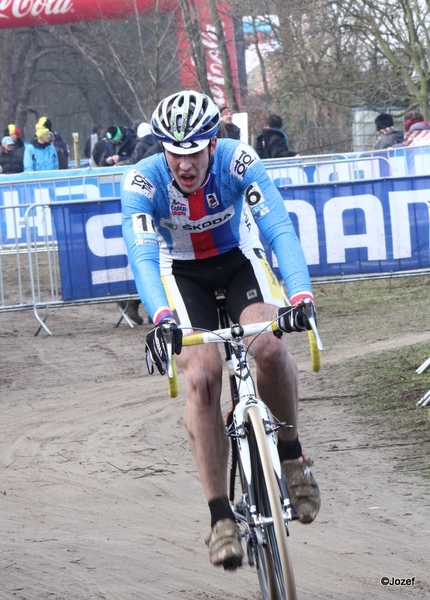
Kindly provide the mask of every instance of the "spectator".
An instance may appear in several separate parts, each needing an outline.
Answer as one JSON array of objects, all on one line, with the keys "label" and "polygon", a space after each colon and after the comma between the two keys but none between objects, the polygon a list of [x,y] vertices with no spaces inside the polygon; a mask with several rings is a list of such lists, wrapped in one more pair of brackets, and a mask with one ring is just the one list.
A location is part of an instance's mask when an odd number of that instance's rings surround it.
[{"label": "spectator", "polygon": [[107,129],[103,127],[100,131],[100,135],[99,139],[96,143],[92,151],[92,162],[91,166],[102,166],[101,164],[108,140],[107,141],[106,135]]},{"label": "spectator", "polygon": [[163,151],[163,149],[161,145],[157,140],[153,145],[148,148],[143,157],[144,158],[148,158],[148,157],[161,152]]},{"label": "spectator", "polygon": [[86,139],[84,149],[84,154],[86,158],[90,160],[90,166],[95,167],[96,163],[92,164],[92,153],[94,148],[96,144],[100,138],[100,129],[101,129],[99,125],[92,125],[92,132],[90,136]]},{"label": "spectator", "polygon": [[288,139],[286,133],[282,130],[283,122],[282,117],[276,114],[270,114],[267,120],[267,125],[263,127],[262,134],[257,139],[257,152],[262,159],[288,157],[296,156],[298,154],[289,148]]},{"label": "spectator", "polygon": [[24,169],[23,164],[23,158],[19,154],[14,152],[14,147],[15,143],[11,136],[4,136],[2,139],[0,151],[0,165],[2,169],[2,173],[5,174],[21,173]]},{"label": "spectator", "polygon": [[118,164],[129,164],[129,162],[127,163],[131,158],[137,142],[136,134],[130,129],[126,127],[112,125],[108,128],[106,134],[107,139],[102,159],[98,166],[112,166]]},{"label": "spectator", "polygon": [[401,145],[404,140],[403,132],[395,128],[393,118],[389,113],[381,113],[376,118],[374,122],[378,131],[379,136],[374,145],[372,150],[379,150],[393,147],[393,145]]},{"label": "spectator", "polygon": [[233,123],[232,119],[233,115],[233,111],[227,106],[225,106],[220,109],[221,119],[220,128],[217,137],[220,138],[230,138],[240,140],[240,128]]},{"label": "spectator", "polygon": [[134,164],[140,161],[144,157],[146,153],[155,143],[161,152],[161,148],[158,143],[152,135],[150,125],[144,122],[138,126],[137,131],[137,138],[138,140],[130,160],[130,164]]},{"label": "spectator", "polygon": [[415,146],[430,145],[430,123],[425,120],[423,115],[417,110],[407,112],[404,116],[404,129],[405,133],[404,137],[405,145],[413,147]]},{"label": "spectator", "polygon": [[46,128],[54,133],[54,147],[62,151],[58,153],[61,160],[59,164],[59,169],[68,169],[68,163],[70,155],[70,151],[67,145],[64,141],[62,137],[58,132],[54,131],[51,120],[45,116],[41,116],[35,126],[39,125]]},{"label": "spectator", "polygon": [[24,142],[21,138],[21,130],[13,124],[9,124],[4,131],[4,136],[10,136],[14,143],[13,150],[14,154],[17,154],[23,161],[25,146]]},{"label": "spectator", "polygon": [[67,160],[64,154],[64,153],[63,149],[55,146],[55,136],[54,132],[50,131],[49,133],[49,137],[50,141],[54,146],[56,150],[58,155],[59,165],[64,164],[64,161]]},{"label": "spectator", "polygon": [[57,150],[51,142],[51,132],[48,128],[36,123],[36,133],[32,141],[25,147],[24,158],[24,171],[27,172],[34,171],[57,170],[59,169],[59,158]]}]

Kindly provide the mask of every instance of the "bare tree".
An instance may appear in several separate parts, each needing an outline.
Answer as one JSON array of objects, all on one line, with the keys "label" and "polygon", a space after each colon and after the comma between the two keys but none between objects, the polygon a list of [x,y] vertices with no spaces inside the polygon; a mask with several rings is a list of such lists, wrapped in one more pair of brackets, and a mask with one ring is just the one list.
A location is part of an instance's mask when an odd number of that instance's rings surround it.
[{"label": "bare tree", "polygon": [[375,61],[381,63],[386,60],[402,80],[406,88],[405,99],[407,105],[405,109],[419,107],[424,116],[429,117],[428,97],[430,90],[430,2],[426,0],[363,0],[359,3],[352,0],[340,0],[337,4],[344,13],[349,22],[350,29],[360,36],[364,43],[369,49],[367,56],[373,53]]},{"label": "bare tree", "polygon": [[27,115],[35,85],[35,78],[38,64],[40,60],[48,51],[42,46],[39,32],[35,29],[26,28],[24,29],[8,29],[0,32],[0,54],[1,58],[0,81],[2,92],[0,103],[0,124],[14,123],[24,130],[27,122]]}]

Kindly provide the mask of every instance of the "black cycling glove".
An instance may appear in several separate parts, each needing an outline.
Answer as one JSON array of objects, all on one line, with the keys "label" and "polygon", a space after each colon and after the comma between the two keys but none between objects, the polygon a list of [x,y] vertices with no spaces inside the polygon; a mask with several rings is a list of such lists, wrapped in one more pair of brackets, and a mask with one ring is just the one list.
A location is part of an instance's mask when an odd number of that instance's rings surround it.
[{"label": "black cycling glove", "polygon": [[154,363],[161,375],[165,374],[167,370],[167,347],[163,331],[163,325],[170,324],[170,329],[172,333],[172,351],[176,354],[180,354],[182,347],[182,331],[174,322],[162,321],[146,335],[146,362],[149,374],[154,374]]},{"label": "black cycling glove", "polygon": [[[303,302],[296,306],[281,307],[278,311],[277,322],[280,330],[286,332],[298,332],[312,329],[305,311],[305,305]],[[316,312],[313,303],[309,302],[306,306],[306,311],[308,312],[309,316],[314,318],[316,323]]]}]

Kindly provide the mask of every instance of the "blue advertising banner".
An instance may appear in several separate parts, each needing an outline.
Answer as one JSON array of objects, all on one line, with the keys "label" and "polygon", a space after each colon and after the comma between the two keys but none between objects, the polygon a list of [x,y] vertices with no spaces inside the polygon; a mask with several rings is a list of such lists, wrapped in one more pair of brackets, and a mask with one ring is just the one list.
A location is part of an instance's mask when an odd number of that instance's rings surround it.
[{"label": "blue advertising banner", "polygon": [[[429,243],[430,211],[430,177],[410,177],[339,184],[280,188],[281,193],[301,241],[311,276],[317,277],[350,274],[383,273],[394,271],[410,270],[430,267]],[[276,259],[264,243],[275,272],[279,277]]]},{"label": "blue advertising banner", "polygon": [[[113,167],[108,169],[89,169],[54,171],[56,172],[25,173],[14,175],[0,175],[0,244],[6,246],[10,244],[23,244],[27,242],[24,222],[24,218],[27,207],[34,204],[44,204],[67,200],[95,200],[103,198],[120,197],[120,182],[124,167]],[[46,231],[52,237],[52,226],[49,213],[41,208],[36,210],[34,222],[35,229],[33,241],[42,242],[46,240]]]},{"label": "blue advertising banner", "polygon": [[121,229],[121,207],[120,200],[110,200],[101,202],[53,205],[51,209],[58,246],[62,294],[63,301],[106,297],[125,294],[136,294],[137,292],[128,259]]},{"label": "blue advertising banner", "polygon": [[[303,247],[307,263],[312,277],[317,277],[409,271],[430,267],[429,237],[430,221],[430,175],[372,179],[279,187]],[[58,242],[58,247],[63,299],[68,300],[135,294],[136,290],[121,232],[120,181],[124,168],[58,172],[55,179],[48,173],[20,182],[16,176],[4,176],[0,185],[0,245],[16,242],[14,236],[18,227],[18,242],[26,242],[24,219],[17,219],[14,210],[18,209],[22,218],[27,206],[34,204],[50,204],[50,211],[41,206],[32,222],[32,229],[37,231],[40,213],[40,240],[46,240],[46,232]],[[265,244],[269,260],[279,278],[276,259]],[[46,226],[47,213],[53,222]],[[70,200],[79,201],[72,204],[65,204]]]}]

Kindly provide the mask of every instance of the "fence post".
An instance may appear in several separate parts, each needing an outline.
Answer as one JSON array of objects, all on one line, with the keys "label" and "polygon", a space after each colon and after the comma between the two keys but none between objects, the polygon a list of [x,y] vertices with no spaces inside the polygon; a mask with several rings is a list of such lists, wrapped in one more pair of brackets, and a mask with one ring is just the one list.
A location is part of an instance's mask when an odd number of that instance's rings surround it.
[{"label": "fence post", "polygon": [[79,134],[78,132],[74,132],[73,134],[72,132],[73,137],[74,153],[75,164],[75,168],[80,168],[79,144]]}]

